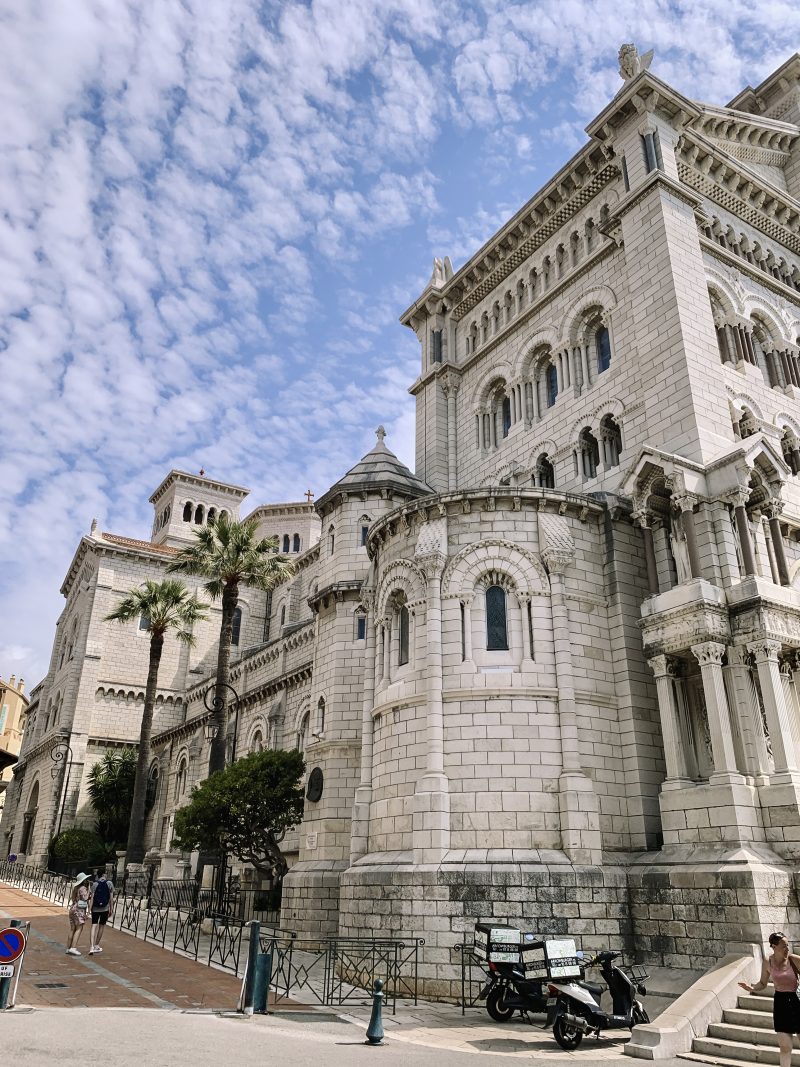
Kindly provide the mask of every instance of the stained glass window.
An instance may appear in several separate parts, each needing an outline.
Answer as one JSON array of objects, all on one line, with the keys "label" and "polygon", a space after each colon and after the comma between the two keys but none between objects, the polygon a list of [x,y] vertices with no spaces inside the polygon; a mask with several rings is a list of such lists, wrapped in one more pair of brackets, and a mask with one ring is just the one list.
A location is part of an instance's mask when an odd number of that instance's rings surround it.
[{"label": "stained glass window", "polygon": [[509,397],[504,397],[502,403],[502,434],[503,438],[507,437],[510,431],[511,425],[511,402]]},{"label": "stained glass window", "polygon": [[494,585],[487,588],[485,597],[486,605],[487,650],[508,650],[508,644],[506,602],[506,595],[502,587]]},{"label": "stained glass window", "polygon": [[549,364],[546,371],[547,406],[550,407],[554,405],[556,401],[558,390],[558,384],[557,371],[554,364]]},{"label": "stained glass window", "polygon": [[407,664],[409,660],[409,614],[408,609],[405,605],[401,605],[399,613],[399,653],[398,664],[401,665]]},{"label": "stained glass window", "polygon": [[597,331],[596,336],[597,362],[598,372],[603,372],[609,368],[611,360],[611,352],[609,331],[605,326],[601,326]]}]

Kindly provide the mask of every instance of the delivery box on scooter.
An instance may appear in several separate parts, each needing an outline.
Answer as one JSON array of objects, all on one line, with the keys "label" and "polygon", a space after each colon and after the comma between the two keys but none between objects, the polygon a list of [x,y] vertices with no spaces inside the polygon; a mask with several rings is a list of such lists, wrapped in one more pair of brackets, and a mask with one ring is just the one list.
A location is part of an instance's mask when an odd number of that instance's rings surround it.
[{"label": "delivery box on scooter", "polygon": [[574,939],[560,938],[550,940],[540,941],[524,961],[526,978],[548,980],[561,980],[580,977],[581,971]]},{"label": "delivery box on scooter", "polygon": [[488,962],[522,964],[525,956],[530,950],[542,944],[537,935],[512,926],[489,923],[476,923],[474,945],[477,954]]}]

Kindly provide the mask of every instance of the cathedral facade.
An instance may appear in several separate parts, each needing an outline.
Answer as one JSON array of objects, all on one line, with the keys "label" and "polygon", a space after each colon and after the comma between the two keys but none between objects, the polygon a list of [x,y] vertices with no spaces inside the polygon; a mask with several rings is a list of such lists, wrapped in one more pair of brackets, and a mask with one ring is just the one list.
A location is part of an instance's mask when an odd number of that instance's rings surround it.
[{"label": "cathedral facade", "polygon": [[[298,564],[293,578],[270,594],[242,592],[232,682],[242,700],[228,733],[238,755],[263,745],[301,748],[318,785],[292,840],[280,924],[307,935],[381,933],[425,938],[423,977],[428,995],[449,994],[458,944],[477,918],[524,922],[544,934],[571,933],[585,947],[634,947],[647,962],[698,969],[778,924],[800,934],[800,431],[800,55],[723,107],[696,103],[663,83],[628,45],[621,55],[622,90],[587,128],[588,143],[459,270],[438,259],[426,289],[401,317],[420,342],[415,474],[402,465],[379,435],[372,451],[314,503],[261,506],[252,514]],[[28,730],[0,828],[4,849],[42,859],[64,803],[64,825],[83,816],[86,773],[105,749],[137,738],[148,656],[143,633],[102,621],[118,595],[143,578],[159,576],[192,527],[225,509],[238,517],[246,489],[173,470],[153,495],[155,520],[150,542],[97,532],[82,539],[62,590],[66,600],[47,677],[31,695]],[[171,875],[191,861],[170,851],[172,817],[209,764],[204,696],[213,680],[218,616],[212,613],[194,649],[165,651],[156,717],[148,859]],[[51,776],[53,746],[63,737],[73,754],[71,777]]]}]

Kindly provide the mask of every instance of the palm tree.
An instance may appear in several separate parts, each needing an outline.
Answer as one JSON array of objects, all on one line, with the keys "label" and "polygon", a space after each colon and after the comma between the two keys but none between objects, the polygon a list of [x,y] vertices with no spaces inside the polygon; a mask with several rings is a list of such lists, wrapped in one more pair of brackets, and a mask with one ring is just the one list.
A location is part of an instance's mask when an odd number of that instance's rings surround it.
[{"label": "palm tree", "polygon": [[193,531],[195,542],[180,551],[167,570],[206,578],[204,587],[213,600],[221,599],[222,610],[213,717],[214,732],[209,761],[209,775],[226,768],[225,729],[233,618],[238,602],[240,586],[244,585],[268,591],[294,573],[294,563],[277,554],[278,545],[277,538],[259,538],[258,521],[254,519],[239,521],[229,519],[227,515],[222,515]]},{"label": "palm tree", "polygon": [[92,768],[88,776],[88,792],[91,806],[96,814],[95,831],[103,842],[113,843],[115,848],[119,848],[127,835],[134,790],[137,759],[136,748],[126,747],[120,750],[108,750]]},{"label": "palm tree", "polygon": [[129,591],[105,620],[126,623],[137,619],[140,627],[150,633],[150,651],[144,710],[141,724],[138,753],[126,851],[126,863],[141,863],[144,858],[144,833],[147,775],[150,758],[150,739],[160,663],[166,634],[173,630],[178,639],[188,645],[195,643],[191,628],[196,622],[207,618],[207,607],[191,594],[182,581],[166,579],[160,582],[146,580],[142,586]]}]

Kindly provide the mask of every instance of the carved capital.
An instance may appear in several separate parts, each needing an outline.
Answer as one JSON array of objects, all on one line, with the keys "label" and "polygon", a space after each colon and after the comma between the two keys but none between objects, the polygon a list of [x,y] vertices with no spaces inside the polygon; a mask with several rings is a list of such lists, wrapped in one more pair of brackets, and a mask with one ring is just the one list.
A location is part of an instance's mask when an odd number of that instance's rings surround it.
[{"label": "carved capital", "polygon": [[439,375],[438,379],[445,397],[455,397],[460,387],[461,381],[460,375],[456,373],[451,369],[448,370]]},{"label": "carved capital", "polygon": [[748,501],[751,493],[750,487],[741,485],[724,492],[723,499],[735,507],[746,507]]},{"label": "carved capital", "polygon": [[548,570],[552,574],[563,575],[569,567],[574,562],[575,556],[574,551],[562,550],[552,548],[541,551],[541,556]]},{"label": "carved capital", "polygon": [[702,667],[703,665],[714,664],[721,665],[726,652],[726,645],[718,642],[707,642],[700,644],[691,646],[691,651]]},{"label": "carved capital", "polygon": [[445,556],[439,553],[433,553],[422,557],[418,557],[415,561],[422,572],[427,582],[434,580],[440,579],[445,567],[447,561]]},{"label": "carved capital", "polygon": [[663,677],[673,677],[677,674],[673,660],[665,655],[658,655],[648,659],[648,664],[653,672],[656,679]]},{"label": "carved capital", "polygon": [[778,519],[784,508],[784,501],[777,499],[772,499],[762,504],[761,509],[768,519]]},{"label": "carved capital", "polygon": [[684,492],[672,494],[672,503],[682,512],[691,512],[698,501],[697,495],[685,491]]},{"label": "carved capital", "polygon": [[753,654],[757,662],[769,661],[777,663],[782,647],[781,642],[766,640],[763,640],[747,645],[748,651]]}]

